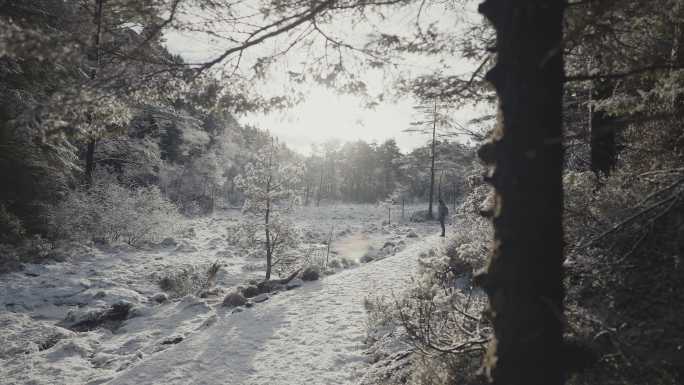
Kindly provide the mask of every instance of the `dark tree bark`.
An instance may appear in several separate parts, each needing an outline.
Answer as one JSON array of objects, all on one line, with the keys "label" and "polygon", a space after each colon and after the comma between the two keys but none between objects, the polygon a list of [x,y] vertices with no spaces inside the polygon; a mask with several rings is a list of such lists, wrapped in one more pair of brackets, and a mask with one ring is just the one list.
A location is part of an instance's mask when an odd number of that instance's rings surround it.
[{"label": "dark tree bark", "polygon": [[500,385],[554,385],[564,383],[564,372],[561,358],[564,290],[562,284],[562,168],[561,123],[563,84],[562,36],[563,0],[487,0],[478,8],[496,28],[498,63],[486,74],[499,96],[499,123],[491,142],[480,148],[479,155],[491,168],[486,178],[494,187],[496,192],[493,219],[495,234],[492,254],[486,270],[478,274],[477,281],[486,291],[490,302],[489,312],[494,326],[494,337],[488,351],[485,368],[493,383]]},{"label": "dark tree bark", "polygon": [[[606,112],[597,110],[591,105],[590,135],[591,133],[591,169],[596,175],[603,174],[608,175],[615,170],[617,163],[616,133],[617,127],[614,118],[610,117]],[[595,82],[592,94],[592,99],[601,99],[610,97],[613,89],[611,81],[599,81]]]}]

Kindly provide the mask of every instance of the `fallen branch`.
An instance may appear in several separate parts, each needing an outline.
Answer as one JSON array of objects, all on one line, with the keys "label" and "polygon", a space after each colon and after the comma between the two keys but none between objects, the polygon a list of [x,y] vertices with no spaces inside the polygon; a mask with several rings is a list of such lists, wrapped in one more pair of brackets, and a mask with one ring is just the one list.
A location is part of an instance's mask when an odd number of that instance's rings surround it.
[{"label": "fallen branch", "polygon": [[291,281],[300,273],[301,269],[298,269],[289,276],[285,278],[281,279],[276,279],[263,281],[257,284],[257,287],[260,293],[267,293],[272,291],[276,286],[289,284],[288,283]]}]

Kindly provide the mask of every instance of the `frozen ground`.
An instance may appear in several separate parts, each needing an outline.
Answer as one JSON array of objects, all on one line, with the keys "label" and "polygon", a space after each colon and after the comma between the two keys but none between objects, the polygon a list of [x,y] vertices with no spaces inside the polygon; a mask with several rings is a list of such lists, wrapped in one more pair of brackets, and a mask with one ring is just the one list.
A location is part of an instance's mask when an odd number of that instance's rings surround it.
[{"label": "frozen ground", "polygon": [[[311,209],[295,214],[295,219],[316,239],[328,233],[333,226],[337,238],[333,245],[338,255],[356,259],[372,247],[380,249],[385,243],[402,244],[403,249],[393,248],[386,258],[343,271],[295,290],[283,292],[240,312],[220,306],[222,296],[195,297],[188,296],[159,304],[153,298],[160,293],[156,278],[164,272],[184,264],[200,264],[219,259],[224,265],[216,285],[226,290],[262,273],[243,268],[253,262],[236,255],[225,243],[225,229],[232,222],[239,220],[239,212],[228,212],[191,222],[192,231],[174,245],[137,250],[125,247],[102,250],[86,247],[73,251],[68,262],[45,265],[30,265],[20,272],[0,276],[0,384],[7,384],[304,384],[354,384],[367,366],[363,342],[366,334],[363,301],[367,295],[388,295],[403,288],[406,280],[414,271],[420,251],[436,241],[435,227],[423,226],[414,230],[402,225],[383,226],[384,210],[370,206],[340,206],[335,208]],[[123,303],[133,307],[125,320],[89,331],[71,331],[76,322]],[[421,237],[408,237],[413,230]]]}]

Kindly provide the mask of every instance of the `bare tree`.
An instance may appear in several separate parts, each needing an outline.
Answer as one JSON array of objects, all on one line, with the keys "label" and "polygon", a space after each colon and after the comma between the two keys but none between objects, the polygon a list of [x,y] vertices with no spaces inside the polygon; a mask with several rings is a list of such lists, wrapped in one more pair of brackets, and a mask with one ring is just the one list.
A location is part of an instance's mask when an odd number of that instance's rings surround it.
[{"label": "bare tree", "polygon": [[417,111],[423,115],[422,119],[411,123],[411,128],[404,130],[406,132],[411,132],[431,135],[431,152],[430,157],[431,161],[430,170],[430,184],[428,210],[428,218],[434,218],[433,213],[434,190],[435,184],[435,165],[436,157],[437,129],[447,121],[447,117],[445,115],[438,113],[438,100],[434,99],[429,105],[425,104],[414,107]]}]

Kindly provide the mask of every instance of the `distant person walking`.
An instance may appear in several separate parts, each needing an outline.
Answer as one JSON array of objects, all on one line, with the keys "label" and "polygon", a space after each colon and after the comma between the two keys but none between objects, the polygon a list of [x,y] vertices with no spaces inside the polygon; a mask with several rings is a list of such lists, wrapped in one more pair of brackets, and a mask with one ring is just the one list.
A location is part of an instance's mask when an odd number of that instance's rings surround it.
[{"label": "distant person walking", "polygon": [[442,230],[441,237],[445,237],[445,222],[448,215],[449,210],[444,201],[440,198],[439,200],[438,217],[441,227]]}]

